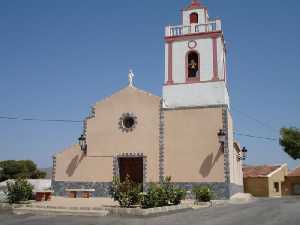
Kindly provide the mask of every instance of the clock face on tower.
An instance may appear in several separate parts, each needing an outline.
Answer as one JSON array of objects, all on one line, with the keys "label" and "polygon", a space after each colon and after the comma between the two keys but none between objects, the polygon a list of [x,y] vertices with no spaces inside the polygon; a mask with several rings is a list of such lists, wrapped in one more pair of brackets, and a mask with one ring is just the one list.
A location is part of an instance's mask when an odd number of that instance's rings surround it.
[{"label": "clock face on tower", "polygon": [[192,49],[196,48],[197,44],[197,42],[193,40],[188,42],[188,46],[191,50]]}]

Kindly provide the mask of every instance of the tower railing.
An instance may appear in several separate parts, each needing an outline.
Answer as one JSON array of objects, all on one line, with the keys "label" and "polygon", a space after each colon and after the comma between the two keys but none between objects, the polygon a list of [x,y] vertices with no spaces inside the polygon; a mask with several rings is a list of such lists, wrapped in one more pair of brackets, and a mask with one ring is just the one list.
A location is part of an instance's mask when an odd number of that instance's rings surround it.
[{"label": "tower railing", "polygon": [[208,32],[219,31],[221,30],[221,22],[220,20],[216,20],[214,21],[210,21],[209,23],[205,24],[194,24],[187,26],[186,25],[170,26],[166,27],[165,34],[167,37],[187,35],[187,34],[202,33]]}]

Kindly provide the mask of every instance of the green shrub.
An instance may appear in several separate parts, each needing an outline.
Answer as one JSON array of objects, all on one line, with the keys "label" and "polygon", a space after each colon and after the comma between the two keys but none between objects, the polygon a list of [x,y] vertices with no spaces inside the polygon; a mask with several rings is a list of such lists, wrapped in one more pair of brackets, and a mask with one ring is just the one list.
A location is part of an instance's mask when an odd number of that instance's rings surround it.
[{"label": "green shrub", "polygon": [[113,180],[112,185],[110,189],[110,194],[114,200],[119,202],[120,207],[128,208],[140,204],[142,208],[150,208],[166,206],[171,205],[169,204],[175,205],[179,204],[184,199],[186,195],[186,191],[182,189],[175,188],[171,183],[171,177],[167,177],[161,184],[151,184],[146,192],[141,193],[141,186],[136,184],[132,182],[128,175],[122,183],[118,177],[114,177]]},{"label": "green shrub", "polygon": [[32,197],[33,186],[26,180],[24,179],[18,179],[14,181],[16,182],[7,182],[7,194],[9,203],[19,203],[23,201],[27,201],[31,199]]},{"label": "green shrub", "polygon": [[171,184],[171,177],[166,177],[162,182],[161,186],[165,191],[168,197],[168,199],[169,203],[177,205],[181,203],[181,199],[182,201],[184,199],[186,195],[186,191],[184,189],[176,188]]},{"label": "green shrub", "polygon": [[146,193],[142,193],[141,200],[141,207],[144,208],[152,208],[157,207],[168,206],[169,204],[169,196],[167,192],[164,188],[159,185],[155,184],[151,184]]},{"label": "green shrub", "polygon": [[159,199],[157,191],[157,185],[155,184],[150,184],[150,185],[146,193],[141,193],[141,207],[144,208],[153,208],[157,206],[158,204],[158,199]]},{"label": "green shrub", "polygon": [[186,190],[177,188],[178,189],[173,189],[172,193],[169,198],[170,198],[170,203],[175,205],[179,205],[184,198],[185,200],[186,194]]},{"label": "green shrub", "polygon": [[144,208],[149,208],[167,206],[171,204],[176,204],[174,205],[180,204],[181,200],[185,198],[186,193],[185,190],[181,189],[176,189],[171,183],[171,177],[167,177],[160,185],[152,184],[151,184],[146,193],[142,193],[141,196],[141,207]]},{"label": "green shrub", "polygon": [[208,202],[212,199],[213,195],[213,193],[210,188],[206,187],[194,187],[192,192],[195,194],[195,197],[197,201],[202,202]]},{"label": "green shrub", "polygon": [[122,183],[119,178],[120,177],[114,177],[113,180],[112,185],[110,189],[110,194],[114,200],[119,202],[120,207],[122,207],[129,208],[140,203],[140,199],[141,197],[140,193],[141,187],[133,182],[131,180],[129,176],[126,176],[125,180]]}]

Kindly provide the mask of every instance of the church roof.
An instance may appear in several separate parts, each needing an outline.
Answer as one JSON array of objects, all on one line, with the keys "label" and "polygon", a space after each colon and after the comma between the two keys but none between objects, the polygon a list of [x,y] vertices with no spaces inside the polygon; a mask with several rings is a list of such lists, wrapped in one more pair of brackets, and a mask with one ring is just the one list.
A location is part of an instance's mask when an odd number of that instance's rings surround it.
[{"label": "church roof", "polygon": [[192,0],[192,1],[189,6],[184,9],[186,11],[196,9],[206,8],[202,5],[202,3],[197,0]]},{"label": "church roof", "polygon": [[115,92],[111,95],[101,100],[96,102],[96,105],[104,102],[105,101],[109,100],[110,99],[116,95],[126,91],[130,91],[128,90],[135,91],[141,93],[145,95],[151,96],[159,98],[162,98],[159,96],[157,96],[151,93],[135,87],[136,86],[132,86],[128,85],[127,86],[122,88]]}]

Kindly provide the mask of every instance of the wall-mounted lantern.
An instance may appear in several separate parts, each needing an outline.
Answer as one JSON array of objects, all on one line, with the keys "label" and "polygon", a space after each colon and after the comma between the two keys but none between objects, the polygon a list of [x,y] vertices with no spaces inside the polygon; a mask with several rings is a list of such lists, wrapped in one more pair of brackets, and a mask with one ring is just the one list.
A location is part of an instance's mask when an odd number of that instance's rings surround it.
[{"label": "wall-mounted lantern", "polygon": [[86,152],[87,149],[86,138],[83,134],[78,138],[79,144],[79,145],[82,151]]},{"label": "wall-mounted lantern", "polygon": [[217,135],[218,135],[219,143],[223,145],[225,142],[226,133],[225,133],[223,129],[220,129]]},{"label": "wall-mounted lantern", "polygon": [[238,161],[239,160],[245,161],[247,157],[248,149],[247,151],[246,147],[243,147],[243,148],[237,157],[238,157]]},{"label": "wall-mounted lantern", "polygon": [[243,147],[242,151],[241,160],[245,161],[247,157],[248,149],[247,151],[246,147]]}]

